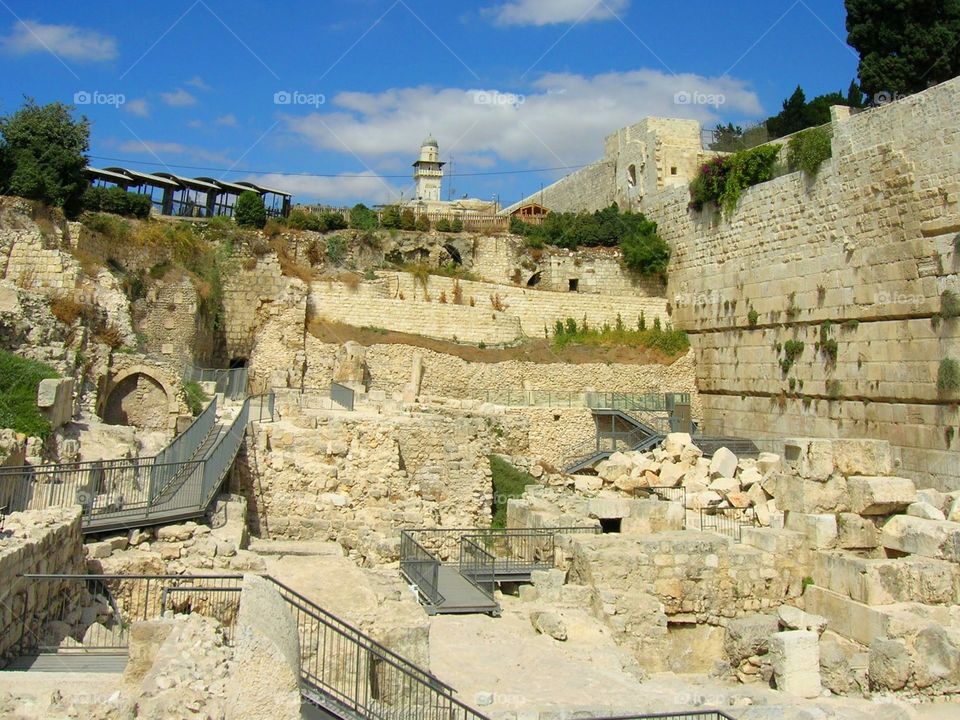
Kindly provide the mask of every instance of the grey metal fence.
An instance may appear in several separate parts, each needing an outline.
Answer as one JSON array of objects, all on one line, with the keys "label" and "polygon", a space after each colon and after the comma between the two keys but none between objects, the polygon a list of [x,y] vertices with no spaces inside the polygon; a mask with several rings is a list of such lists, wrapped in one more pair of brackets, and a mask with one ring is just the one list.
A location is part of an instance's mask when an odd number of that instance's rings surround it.
[{"label": "grey metal fence", "polygon": [[459,573],[491,600],[494,600],[496,577],[496,557],[482,548],[473,538],[462,536],[459,547]]},{"label": "grey metal fence", "polygon": [[42,609],[28,614],[22,604],[14,606],[10,625],[3,630],[19,639],[8,648],[7,657],[52,653],[59,654],[99,652],[125,652],[129,644],[130,627],[133,622],[160,618],[168,610],[181,614],[199,614],[217,619],[223,625],[228,643],[232,636],[232,629],[238,610],[241,575],[67,575],[29,574],[23,576],[27,594],[36,599],[35,606]]},{"label": "grey metal fence", "polygon": [[690,393],[640,393],[636,394],[607,391],[596,392],[578,391],[532,390],[517,389],[491,390],[482,391],[481,396],[486,402],[507,406],[566,407],[582,407],[597,409],[645,410],[649,412],[668,412],[676,402],[690,402]]},{"label": "grey metal fence", "polygon": [[409,532],[401,531],[400,564],[401,571],[408,581],[417,587],[419,591],[431,605],[441,605],[445,599],[439,591],[439,580],[440,560],[419,544]]},{"label": "grey metal fence", "polygon": [[238,400],[245,397],[248,387],[248,368],[244,367],[236,368],[201,368],[188,364],[184,369],[183,376],[185,381],[192,382],[212,382],[216,383],[215,392],[224,394],[224,396],[232,400]]},{"label": "grey metal fence", "polygon": [[656,499],[664,501],[680,503],[684,508],[686,505],[686,488],[682,486],[652,486],[648,487],[639,487],[635,489],[634,494],[638,499]]},{"label": "grey metal fence", "polygon": [[753,508],[727,508],[710,507],[700,509],[700,531],[711,531],[734,539],[739,542],[742,538],[742,528],[747,527],[754,527],[758,525],[757,517]]},{"label": "grey metal fence", "polygon": [[354,409],[355,393],[353,389],[335,382],[331,382],[330,389],[330,399],[335,402],[345,409],[351,411]]},{"label": "grey metal fence", "polygon": [[218,407],[216,395],[208,404],[206,408],[197,416],[186,430],[173,439],[156,457],[161,464],[179,462],[193,458],[197,450],[208,437],[216,422]]}]

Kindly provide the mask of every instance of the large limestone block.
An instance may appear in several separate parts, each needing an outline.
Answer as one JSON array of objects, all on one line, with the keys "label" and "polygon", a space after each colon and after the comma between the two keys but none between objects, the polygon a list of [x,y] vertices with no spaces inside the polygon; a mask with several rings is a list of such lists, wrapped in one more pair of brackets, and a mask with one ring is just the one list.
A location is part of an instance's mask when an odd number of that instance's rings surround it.
[{"label": "large limestone block", "polygon": [[918,517],[924,519],[944,521],[946,518],[942,510],[927,502],[918,501],[910,504],[906,509],[906,513],[911,516]]},{"label": "large limestone block", "polygon": [[631,503],[626,499],[618,497],[602,497],[591,499],[588,506],[588,515],[593,518],[602,519],[609,519],[624,518],[630,515],[630,511]]},{"label": "large limestone block", "polygon": [[669,433],[665,438],[663,444],[663,450],[675,459],[679,459],[685,447],[689,446],[693,443],[689,433],[677,433]]},{"label": "large limestone block", "polygon": [[775,471],[779,471],[781,467],[781,457],[774,453],[766,452],[762,452],[758,455],[757,462],[757,468],[761,473],[765,475]]},{"label": "large limestone block", "polygon": [[661,467],[658,479],[659,485],[666,487],[675,487],[681,484],[687,468],[684,464],[665,461]]},{"label": "large limestone block", "polygon": [[777,500],[778,508],[783,511],[813,514],[828,512],[846,512],[849,508],[849,499],[847,495],[847,480],[840,476],[835,476],[822,482],[804,479],[785,473],[777,474],[773,495]]},{"label": "large limestone block", "polygon": [[890,616],[881,610],[855,601],[848,597],[819,586],[814,585],[807,587],[804,593],[804,606],[807,611],[827,618],[831,630],[847,638],[855,641],[865,646],[869,646],[873,639],[880,636],[886,636],[890,625]]},{"label": "large limestone block", "polygon": [[170,618],[150,621],[136,622],[131,625],[129,639],[129,658],[123,674],[123,679],[126,684],[134,686],[139,684],[151,669],[157,656],[159,650],[175,626],[175,621]]},{"label": "large limestone block", "polygon": [[916,488],[913,481],[905,478],[878,476],[852,476],[847,479],[850,511],[865,516],[888,515],[904,511],[907,507],[916,501]]},{"label": "large limestone block", "polygon": [[809,514],[793,512],[789,512],[786,517],[785,524],[785,529],[799,532],[803,532],[806,536],[811,547],[817,549],[825,549],[834,547],[838,536],[838,532],[836,515],[830,514]]},{"label": "large limestone block", "polygon": [[838,537],[837,546],[844,549],[872,549],[880,546],[880,531],[871,520],[855,513],[841,513],[837,516],[838,530]]},{"label": "large limestone block", "polygon": [[631,503],[629,516],[623,519],[621,527],[621,535],[643,535],[684,529],[685,511],[680,503],[655,500],[639,500]]},{"label": "large limestone block", "polygon": [[885,637],[879,637],[870,642],[869,663],[869,676],[871,688],[882,690],[901,690],[906,684],[911,674],[911,660],[904,641],[897,639],[889,639]]},{"label": "large limestone block", "polygon": [[738,460],[735,454],[725,447],[721,447],[716,451],[711,459],[709,469],[711,478],[717,478],[721,477],[730,478],[734,477],[737,469]]},{"label": "large limestone block", "polygon": [[817,481],[825,481],[834,473],[833,450],[832,441],[820,439],[799,438],[785,441],[784,454],[784,460],[799,476],[805,479]]},{"label": "large limestone block", "polygon": [[245,575],[241,593],[240,607],[235,628],[234,668],[228,692],[227,719],[232,720],[259,717],[295,720],[300,719],[299,665],[300,657],[299,636],[296,622],[276,588],[265,579],[254,575]]},{"label": "large limestone block", "polygon": [[897,515],[889,520],[883,527],[882,536],[882,546],[888,549],[938,559],[960,562],[960,523],[930,520],[904,515]]},{"label": "large limestone block", "polygon": [[820,676],[819,638],[816,632],[798,630],[773,634],[769,642],[769,654],[777,687],[782,691],[804,698],[812,698],[819,697],[822,691]]},{"label": "large limestone block", "polygon": [[846,476],[856,475],[869,476],[881,476],[889,474],[892,468],[890,444],[885,440],[857,439],[837,439],[832,441],[833,462],[836,470]]}]

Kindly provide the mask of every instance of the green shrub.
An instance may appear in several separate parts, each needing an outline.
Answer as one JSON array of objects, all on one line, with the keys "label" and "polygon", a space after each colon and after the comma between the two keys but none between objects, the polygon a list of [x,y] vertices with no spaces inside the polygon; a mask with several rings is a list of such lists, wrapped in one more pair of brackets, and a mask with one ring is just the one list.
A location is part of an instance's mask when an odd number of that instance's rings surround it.
[{"label": "green shrub", "polygon": [[463,232],[463,221],[459,218],[457,218],[452,221],[451,226],[451,232],[455,233],[459,233]]},{"label": "green shrub", "polygon": [[405,208],[400,215],[400,229],[407,231],[413,231],[416,227],[416,217],[411,209]]},{"label": "green shrub", "polygon": [[49,422],[42,416],[36,405],[38,387],[41,380],[58,377],[57,372],[52,368],[41,363],[23,358],[10,352],[0,351],[0,427],[7,428],[32,436],[46,438],[51,430]]},{"label": "green shrub", "polygon": [[347,243],[344,237],[338,236],[333,236],[327,239],[325,257],[328,263],[335,266],[341,265],[346,258],[347,252]]},{"label": "green shrub", "polygon": [[353,229],[366,230],[375,230],[378,226],[377,213],[360,202],[351,209],[349,216],[349,227]]},{"label": "green shrub", "polygon": [[645,276],[655,276],[666,279],[668,265],[671,254],[670,246],[657,234],[657,224],[644,218],[631,233],[620,240],[620,247],[623,254],[623,263],[630,270]]},{"label": "green shrub", "polygon": [[662,329],[659,318],[655,318],[652,329],[647,330],[645,320],[642,316],[638,326],[643,325],[643,329],[634,330],[625,328],[625,326],[611,327],[608,323],[599,328],[590,328],[584,319],[579,326],[575,318],[568,318],[564,321],[556,320],[554,328],[553,343],[558,349],[569,345],[582,345],[598,347],[610,347],[617,346],[640,347],[658,350],[668,356],[672,356],[686,352],[690,347],[688,335],[683,331],[670,328]]},{"label": "green shrub", "polygon": [[287,226],[292,229],[297,230],[322,231],[322,227],[321,216],[299,209],[295,209],[291,211],[290,215],[287,219]]},{"label": "green shrub", "polygon": [[446,233],[451,232],[451,226],[449,220],[442,218],[437,221],[435,225],[435,229],[439,232]]},{"label": "green shrub", "polygon": [[119,187],[104,188],[100,187],[88,187],[84,193],[82,199],[83,210],[90,212],[99,212],[110,213],[127,217],[145,218],[149,216],[152,205],[151,197],[147,195],[129,192]]},{"label": "green shrub", "polygon": [[699,211],[709,204],[722,209],[728,217],[735,210],[743,191],[752,186],[772,179],[781,145],[764,145],[720,158],[715,158],[702,166],[698,174],[690,184],[691,208]]},{"label": "green shrub", "polygon": [[490,455],[489,460],[491,469],[494,499],[492,510],[493,514],[491,528],[506,528],[506,518],[508,500],[521,497],[527,485],[536,484],[536,480],[528,474],[521,471],[498,456]]},{"label": "green shrub", "polygon": [[125,243],[131,238],[131,231],[130,224],[125,220],[114,215],[102,213],[87,213],[82,216],[81,223],[89,229],[102,235],[106,238],[117,243]]},{"label": "green shrub", "polygon": [[747,315],[748,324],[752,328],[756,327],[758,323],[759,318],[759,314],[756,310],[751,307]]},{"label": "green shrub", "polygon": [[838,343],[835,339],[831,337],[831,331],[832,325],[829,319],[822,324],[819,331],[819,344],[821,353],[827,358],[828,363],[835,365],[838,354]]},{"label": "green shrub", "polygon": [[944,290],[941,296],[941,317],[945,319],[951,319],[960,316],[960,298],[957,293],[951,290]]},{"label": "green shrub", "polygon": [[431,229],[431,224],[429,218],[424,214],[423,214],[416,218],[415,228],[417,231],[424,232],[429,232]]},{"label": "green shrub", "polygon": [[380,223],[383,228],[392,229],[399,229],[401,226],[401,212],[399,207],[395,205],[391,205],[384,208],[381,217]]},{"label": "green shrub", "polygon": [[245,191],[241,193],[236,202],[234,210],[234,217],[238,225],[243,228],[253,228],[258,229],[263,228],[266,223],[267,216],[262,197],[257,193],[253,191]]},{"label": "green shrub", "polygon": [[780,366],[785,377],[796,361],[801,356],[804,349],[804,342],[796,340],[788,340],[783,346],[783,352],[784,356],[781,361]]},{"label": "green shrub", "polygon": [[948,357],[941,360],[938,371],[937,387],[939,391],[946,393],[957,392],[960,388],[960,363],[953,359]]},{"label": "green shrub", "polygon": [[823,162],[832,156],[831,134],[827,128],[818,127],[804,130],[791,137],[788,143],[787,156],[787,164],[790,171],[796,171],[800,170],[811,176],[815,176]]},{"label": "green shrub", "polygon": [[199,383],[195,381],[185,381],[182,386],[188,408],[193,416],[198,416],[206,406],[209,401],[209,398]]}]

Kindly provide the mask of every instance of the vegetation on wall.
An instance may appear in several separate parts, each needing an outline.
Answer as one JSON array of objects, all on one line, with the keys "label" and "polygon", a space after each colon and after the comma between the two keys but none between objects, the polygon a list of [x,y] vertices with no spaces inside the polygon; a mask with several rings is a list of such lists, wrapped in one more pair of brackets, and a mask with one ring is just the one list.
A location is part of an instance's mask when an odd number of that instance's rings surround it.
[{"label": "vegetation on wall", "polygon": [[552,213],[546,216],[541,225],[527,224],[517,218],[511,218],[510,232],[525,237],[530,248],[541,248],[547,244],[570,249],[581,247],[619,247],[623,253],[624,265],[631,270],[644,275],[665,277],[670,255],[669,245],[657,234],[657,224],[640,213],[622,212],[615,203],[607,208],[591,213]]},{"label": "vegetation on wall", "polygon": [[831,134],[827,128],[818,127],[805,130],[791,137],[788,143],[787,156],[787,164],[790,171],[802,171],[811,176],[816,175],[822,163],[832,156]]},{"label": "vegetation on wall", "polygon": [[943,319],[951,319],[960,316],[960,296],[955,292],[949,289],[943,291],[941,295],[941,309],[940,314]]},{"label": "vegetation on wall", "polygon": [[42,416],[36,405],[38,388],[41,380],[58,377],[57,372],[47,365],[27,359],[6,351],[0,351],[0,427],[9,428],[27,435],[46,438],[51,430],[49,422]]},{"label": "vegetation on wall", "polygon": [[345,229],[348,223],[339,212],[327,211],[317,213],[307,212],[300,209],[293,209],[287,219],[287,227],[296,230],[306,230],[318,232],[324,232]]},{"label": "vegetation on wall", "polygon": [[651,329],[646,329],[645,319],[638,319],[637,329],[627,328],[619,315],[614,326],[607,324],[597,327],[590,327],[585,318],[578,323],[575,318],[568,318],[564,321],[557,320],[554,327],[552,340],[555,347],[560,349],[568,345],[583,345],[599,347],[621,346],[638,347],[658,350],[669,356],[685,353],[691,347],[686,332],[668,327],[662,328],[659,317],[655,318]]},{"label": "vegetation on wall", "polygon": [[804,342],[796,340],[789,340],[782,346],[783,356],[780,362],[781,372],[786,376],[796,361],[801,356],[804,349]]},{"label": "vegetation on wall", "polygon": [[378,221],[376,212],[360,202],[352,208],[349,214],[349,227],[353,229],[366,230],[375,230],[378,226]]},{"label": "vegetation on wall", "polygon": [[184,381],[182,387],[185,397],[187,405],[192,415],[196,417],[203,411],[209,401],[209,398],[198,381]]},{"label": "vegetation on wall", "polygon": [[730,215],[735,209],[743,191],[751,186],[768,181],[774,177],[774,171],[781,145],[765,145],[728,156],[715,158],[703,165],[697,175],[690,184],[690,208],[699,211],[709,205],[722,209],[726,215]]},{"label": "vegetation on wall", "polygon": [[494,496],[493,502],[491,527],[501,529],[506,527],[508,500],[521,497],[526,486],[538,482],[530,475],[521,471],[503,459],[495,455],[490,455],[489,459],[492,475],[493,492]]},{"label": "vegetation on wall", "polygon": [[938,371],[937,387],[940,392],[948,393],[960,391],[960,364],[955,359],[947,357],[941,360]]}]

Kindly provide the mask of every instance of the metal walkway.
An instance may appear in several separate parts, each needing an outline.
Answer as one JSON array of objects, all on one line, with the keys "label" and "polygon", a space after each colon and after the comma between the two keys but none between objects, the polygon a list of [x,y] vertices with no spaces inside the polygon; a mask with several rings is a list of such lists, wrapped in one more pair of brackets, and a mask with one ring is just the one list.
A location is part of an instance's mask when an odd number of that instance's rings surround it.
[{"label": "metal walkway", "polygon": [[[63,672],[120,672],[126,662],[128,628],[133,621],[158,619],[166,611],[201,614],[221,621],[227,645],[232,645],[243,576],[156,576],[26,575],[23,579],[36,585],[28,591],[61,599],[59,605],[30,617],[14,617],[24,629],[19,647],[25,654],[4,669]],[[303,702],[302,717],[345,720],[491,720],[458,699],[454,688],[272,577],[266,577],[283,599],[297,626],[300,643],[300,689]],[[92,597],[112,609],[110,616],[96,619],[105,630],[67,656],[58,645],[41,642],[43,624],[82,616],[75,610]],[[644,720],[650,718],[669,718],[675,720],[733,720],[715,709],[652,715],[634,715],[604,720]],[[74,636],[89,637],[81,619],[72,630]],[[583,532],[590,528],[558,529]]]},{"label": "metal walkway", "polygon": [[521,529],[433,528],[409,529],[401,532],[400,563],[401,573],[416,590],[429,614],[448,614],[487,613],[498,616],[500,609],[495,597],[496,583],[529,581],[533,571],[554,569],[555,565],[556,535],[573,533],[600,533],[600,526]]},{"label": "metal walkway", "polygon": [[218,401],[216,396],[190,426],[156,456],[39,466],[25,466],[0,469],[0,506],[8,505],[8,512],[21,511],[80,504],[83,508],[82,527],[84,533],[96,533],[162,524],[202,517],[216,496],[240,448],[249,421],[272,421],[274,399],[272,394],[246,397],[233,418],[218,418]]}]

